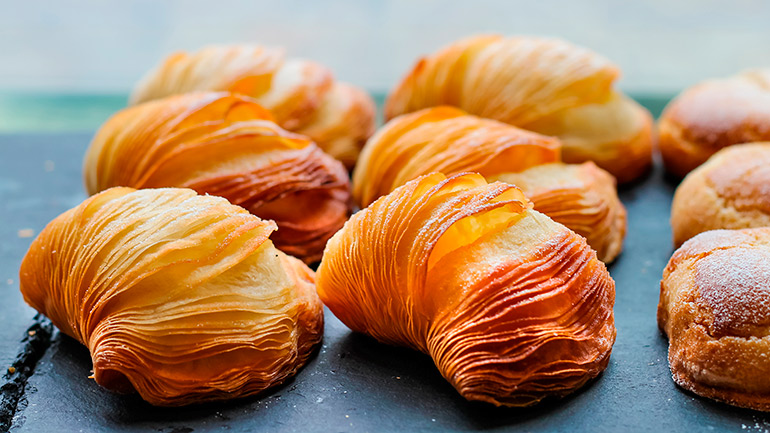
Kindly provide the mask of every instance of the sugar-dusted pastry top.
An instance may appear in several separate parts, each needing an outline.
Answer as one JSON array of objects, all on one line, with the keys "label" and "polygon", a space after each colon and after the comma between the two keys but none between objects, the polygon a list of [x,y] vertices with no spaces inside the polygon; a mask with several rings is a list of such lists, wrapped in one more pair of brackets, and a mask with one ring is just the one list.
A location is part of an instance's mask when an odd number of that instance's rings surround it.
[{"label": "sugar-dusted pastry top", "polygon": [[689,240],[675,252],[663,274],[658,315],[659,325],[669,338],[669,362],[674,380],[681,386],[700,395],[722,401],[729,404],[765,411],[770,410],[770,362],[767,356],[770,346],[770,227],[736,230],[715,230],[702,233]]},{"label": "sugar-dusted pastry top", "polygon": [[319,260],[327,239],[343,225],[351,209],[348,174],[342,164],[323,152],[309,138],[284,130],[273,122],[271,114],[252,99],[244,96],[220,92],[184,94],[152,101],[121,110],[108,120],[96,134],[85,157],[84,174],[87,191],[92,194],[113,186],[127,186],[137,188],[180,187],[192,188],[200,193],[222,196],[262,218],[275,220],[279,229],[272,239],[278,248],[309,263]]},{"label": "sugar-dusted pastry top", "polygon": [[361,146],[374,131],[375,121],[375,104],[369,95],[361,89],[334,79],[330,70],[315,62],[294,58],[286,59],[282,49],[251,45],[211,45],[192,53],[180,52],[172,54],[148,73],[136,86],[131,97],[131,103],[136,104],[176,94],[205,91],[225,91],[247,95],[254,98],[273,113],[277,123],[286,129],[311,137],[324,151],[343,162],[349,169],[354,165]]},{"label": "sugar-dusted pastry top", "polygon": [[117,392],[136,392],[153,405],[173,406],[252,395],[284,381],[301,367],[321,338],[323,327],[323,307],[315,291],[313,272],[300,261],[275,249],[268,237],[277,228],[272,221],[264,221],[216,196],[200,196],[190,189],[152,189],[112,188],[93,196],[53,220],[32,243],[20,268],[20,285],[25,301],[49,318],[63,332],[86,345],[92,355],[94,380],[104,387]]},{"label": "sugar-dusted pastry top", "polygon": [[318,270],[317,287],[322,300],[341,321],[355,331],[365,333],[383,342],[411,347],[429,354],[442,374],[464,398],[509,406],[533,405],[546,397],[568,395],[605,369],[616,334],[613,317],[614,281],[583,238],[533,209],[519,189],[501,182],[487,183],[480,174],[443,175],[435,172],[406,183],[354,215],[329,242]]},{"label": "sugar-dusted pastry top", "polygon": [[366,143],[353,176],[353,194],[358,203],[363,207],[412,179],[433,172],[440,172],[449,175],[465,172],[478,172],[490,180],[501,180],[519,186],[534,204],[535,208],[587,238],[590,245],[597,250],[600,260],[610,262],[620,253],[626,228],[626,212],[617,196],[615,178],[592,163],[577,165],[559,163],[560,140],[534,133],[500,122],[471,115],[450,106],[440,106],[420,110],[394,118],[385,125]]},{"label": "sugar-dusted pastry top", "polygon": [[503,37],[495,35],[482,35],[459,40],[418,61],[388,97],[385,108],[386,119],[432,106],[451,105],[478,116],[493,119],[547,135],[558,136],[564,144],[563,157],[566,162],[579,163],[590,160],[611,173],[622,183],[637,178],[650,168],[652,151],[651,116],[645,109],[613,88],[620,71],[606,59],[584,48],[556,39],[529,37]]},{"label": "sugar-dusted pastry top", "polygon": [[699,233],[709,230],[722,229],[735,229],[770,226],[770,142],[735,145],[721,150],[687,176],[676,190],[672,204],[671,219],[674,242],[677,246]]},{"label": "sugar-dusted pastry top", "polygon": [[627,218],[626,210],[618,197],[614,177],[591,162],[580,164],[553,163],[536,166],[518,173],[506,173],[489,179],[503,181],[518,186],[533,203],[535,209],[586,238],[589,245],[596,250],[598,258],[606,263],[611,262],[621,253],[626,232]]},{"label": "sugar-dusted pastry top", "polygon": [[705,81],[686,90],[669,103],[659,121],[659,145],[667,170],[679,176],[685,175],[707,160],[710,156],[724,147],[749,142],[770,141],[770,69],[758,69],[748,71],[723,79]]}]

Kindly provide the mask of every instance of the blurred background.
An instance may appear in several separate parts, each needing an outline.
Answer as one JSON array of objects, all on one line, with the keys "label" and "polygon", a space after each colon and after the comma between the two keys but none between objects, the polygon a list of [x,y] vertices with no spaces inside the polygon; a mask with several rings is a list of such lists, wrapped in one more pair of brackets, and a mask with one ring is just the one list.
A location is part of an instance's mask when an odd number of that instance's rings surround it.
[{"label": "blurred background", "polygon": [[208,43],[252,42],[285,46],[288,55],[313,59],[329,66],[340,79],[362,86],[381,98],[411,66],[416,58],[460,37],[483,32],[556,36],[593,49],[618,64],[624,72],[620,87],[638,99],[653,98],[664,102],[678,91],[705,78],[725,76],[745,68],[770,65],[770,0],[650,0],[642,1],[594,0],[517,1],[513,0],[434,0],[214,1],[100,0],[27,2],[0,0],[0,131],[93,130],[114,111],[125,105],[126,97],[135,82],[165,55],[176,50],[194,50]]}]

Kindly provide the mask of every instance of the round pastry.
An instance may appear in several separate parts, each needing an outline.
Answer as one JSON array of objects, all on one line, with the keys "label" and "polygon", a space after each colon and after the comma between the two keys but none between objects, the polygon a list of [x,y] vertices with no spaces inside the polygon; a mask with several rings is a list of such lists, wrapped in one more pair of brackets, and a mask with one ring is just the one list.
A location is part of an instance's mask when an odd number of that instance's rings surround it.
[{"label": "round pastry", "polygon": [[320,341],[323,329],[323,309],[314,287],[314,273],[301,262],[275,249],[268,237],[277,228],[273,222],[260,219],[218,197],[200,196],[190,189],[149,189],[113,188],[93,196],[53,220],[32,243],[20,268],[20,288],[26,302],[49,318],[63,332],[87,346],[93,362],[93,377],[97,383],[115,392],[138,392],[143,399],[154,405],[171,406],[235,398],[257,393],[290,378],[304,363]]},{"label": "round pastry", "polygon": [[285,59],[283,50],[253,45],[206,46],[195,53],[178,52],[169,56],[145,76],[136,86],[130,99],[132,105],[176,94],[201,91],[227,91],[246,95],[254,98],[273,113],[278,124],[284,128],[310,137],[326,152],[343,162],[349,168],[353,167],[361,147],[375,129],[375,104],[369,95],[361,89],[335,80],[327,68],[317,63],[301,59]]},{"label": "round pastry", "polygon": [[460,40],[419,61],[388,97],[385,108],[386,119],[424,108],[439,105],[452,105],[478,116],[493,119],[543,134],[560,137],[563,144],[564,162],[581,163],[590,160],[611,173],[622,183],[636,179],[650,168],[652,151],[651,116],[645,109],[613,88],[613,84],[620,74],[616,66],[593,52],[560,40],[529,37],[504,37],[493,35],[485,35]]},{"label": "round pastry", "polygon": [[611,262],[621,253],[626,232],[627,219],[626,210],[617,195],[614,177],[591,162],[580,164],[551,163],[533,167],[519,173],[506,173],[489,179],[503,181],[518,186],[533,203],[535,209],[586,238],[589,245],[596,250],[598,258],[607,264]]},{"label": "round pastry", "polygon": [[592,164],[574,165],[559,163],[559,140],[530,132],[496,121],[469,115],[454,107],[441,106],[421,110],[392,119],[367,142],[353,176],[353,195],[362,208],[410,180],[432,172],[440,172],[449,175],[465,172],[478,172],[490,180],[500,180],[518,185],[534,203],[535,208],[587,238],[590,245],[597,250],[600,259],[606,262],[612,261],[621,251],[626,228],[626,211],[617,196],[614,177]]},{"label": "round pastry", "polygon": [[726,79],[706,81],[685,91],[670,102],[660,117],[658,125],[659,134],[658,143],[666,168],[670,172],[681,177],[703,163],[718,150],[731,145],[749,142],[770,141],[770,69],[747,71]]},{"label": "round pastry", "polygon": [[198,93],[174,96],[130,107],[117,113],[105,123],[97,133],[85,157],[84,172],[87,191],[92,194],[114,186],[126,186],[136,188],[179,187],[191,188],[201,193],[221,196],[263,218],[275,220],[279,229],[272,239],[278,248],[309,263],[319,260],[326,242],[345,222],[351,209],[348,175],[342,164],[323,152],[306,137],[285,131],[273,122],[270,113],[248,97],[226,93]]},{"label": "round pastry", "polygon": [[770,143],[752,143],[728,147],[718,152],[705,163],[690,173],[681,183],[674,194],[671,211],[671,221],[674,245],[678,246],[699,233],[717,229],[735,229],[770,226]]},{"label": "round pastry", "polygon": [[697,394],[733,405],[770,412],[770,331],[770,227],[738,230],[716,230],[703,233],[691,239],[675,252],[664,271],[658,313],[658,323],[669,339],[669,363],[674,381],[680,386]]},{"label": "round pastry", "polygon": [[406,183],[355,215],[330,239],[318,270],[317,287],[322,300],[341,321],[355,331],[365,333],[383,342],[410,347],[430,354],[439,370],[464,398],[508,406],[528,406],[550,396],[562,396],[575,391],[606,368],[616,333],[612,311],[615,292],[614,281],[583,238],[533,209],[523,194],[514,186],[500,182],[488,184],[480,174],[462,174],[448,177],[435,172]]}]

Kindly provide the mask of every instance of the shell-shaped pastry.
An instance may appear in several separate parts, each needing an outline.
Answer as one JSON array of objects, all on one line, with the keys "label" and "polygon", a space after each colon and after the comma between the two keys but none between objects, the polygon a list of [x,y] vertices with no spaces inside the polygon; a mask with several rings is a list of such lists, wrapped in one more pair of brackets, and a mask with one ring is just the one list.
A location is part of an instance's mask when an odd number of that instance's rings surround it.
[{"label": "shell-shaped pastry", "polygon": [[301,59],[286,59],[282,50],[254,45],[211,45],[193,53],[179,52],[172,54],[152,70],[138,83],[133,92],[130,101],[135,104],[176,94],[203,91],[227,91],[250,96],[272,112],[278,124],[286,129],[309,136],[325,151],[343,162],[349,169],[354,165],[361,147],[374,130],[375,122],[375,104],[369,95],[361,89],[342,82],[335,81],[330,70],[317,63]]},{"label": "shell-shaped pastry", "polygon": [[498,180],[513,184],[520,188],[533,203],[534,208],[586,238],[589,245],[596,250],[599,259],[606,263],[612,262],[622,250],[623,242],[626,233],[627,219],[626,211],[617,194],[614,177],[591,162],[580,164],[551,163],[534,167],[519,173],[507,173],[494,177],[489,180]]},{"label": "shell-shaped pastry", "polygon": [[686,90],[670,102],[660,117],[658,125],[659,136],[658,143],[667,170],[675,175],[684,176],[704,162],[712,155],[724,147],[749,142],[770,141],[770,68],[746,71],[728,78],[703,82]]},{"label": "shell-shaped pastry", "polygon": [[305,362],[322,337],[323,309],[314,287],[314,274],[304,263],[277,250],[268,239],[276,224],[260,219],[218,197],[200,196],[190,189],[151,189],[113,188],[93,196],[53,220],[32,243],[20,267],[20,288],[27,303],[48,317],[63,332],[87,346],[92,356],[94,380],[106,388],[120,392],[136,391],[150,404],[174,406],[253,395],[292,376]]},{"label": "shell-shaped pastry", "polygon": [[635,179],[645,172],[651,164],[652,142],[650,113],[612,87],[619,74],[618,69],[604,58],[588,50],[557,39],[484,35],[460,40],[419,61],[389,96],[385,108],[386,119],[424,108],[439,105],[452,105],[478,116],[493,119],[547,135],[558,136],[563,143],[563,157],[566,162],[579,163],[590,160],[611,173],[622,183]]},{"label": "shell-shaped pastry", "polygon": [[668,358],[673,380],[680,386],[697,394],[733,405],[770,412],[770,335],[767,330],[770,325],[770,227],[736,230],[714,230],[702,233],[685,242],[673,255],[664,271],[660,289],[660,302],[658,308],[658,323],[669,339]]},{"label": "shell-shaped pastry", "polygon": [[605,369],[616,334],[612,310],[615,292],[614,281],[582,237],[531,208],[526,198],[516,187],[500,182],[488,184],[480,174],[460,174],[449,178],[438,172],[408,182],[356,214],[330,239],[317,273],[317,288],[322,300],[342,322],[355,331],[365,333],[383,342],[411,347],[429,354],[442,374],[464,398],[511,406],[526,406],[548,397],[569,394]]},{"label": "shell-shaped pastry", "polygon": [[387,194],[408,181],[433,172],[441,172],[448,175],[464,172],[476,172],[488,177],[510,172],[520,171],[541,164],[560,161],[560,144],[558,140],[526,131],[497,121],[470,115],[456,108],[443,106],[421,110],[394,118],[381,128],[366,144],[353,175],[353,197],[361,207],[365,207],[381,196]]},{"label": "shell-shaped pastry", "polygon": [[342,164],[326,154],[307,138],[284,130],[272,122],[271,114],[249,97],[225,93],[198,93],[173,96],[124,109],[108,120],[97,133],[85,157],[84,174],[87,191],[92,194],[117,185],[136,188],[187,187],[202,193],[221,196],[263,218],[275,220],[279,228],[273,239],[278,248],[309,263],[319,260],[327,239],[342,226],[351,209],[348,174]]},{"label": "shell-shaped pastry", "polygon": [[365,207],[378,198],[410,180],[432,172],[440,172],[449,175],[465,172],[478,172],[490,180],[501,180],[519,186],[538,210],[587,238],[589,245],[596,249],[601,260],[609,263],[620,253],[626,229],[626,212],[617,195],[614,177],[592,163],[577,165],[559,163],[559,141],[496,121],[469,115],[453,107],[439,106],[396,117],[390,121],[373,136],[364,148],[353,176],[353,195],[360,206]]}]

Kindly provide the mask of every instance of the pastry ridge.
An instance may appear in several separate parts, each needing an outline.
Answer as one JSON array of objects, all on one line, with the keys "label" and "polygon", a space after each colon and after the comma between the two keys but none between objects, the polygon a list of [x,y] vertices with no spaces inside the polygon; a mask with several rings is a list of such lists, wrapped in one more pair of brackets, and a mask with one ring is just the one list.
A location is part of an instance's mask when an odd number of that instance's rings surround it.
[{"label": "pastry ridge", "polygon": [[642,107],[612,88],[619,75],[619,69],[604,58],[586,49],[558,39],[529,37],[504,37],[497,35],[480,35],[459,40],[418,61],[389,95],[385,107],[386,119],[432,106],[452,105],[478,116],[493,119],[542,134],[556,136],[562,140],[565,162],[580,163],[590,160],[611,173],[622,183],[636,179],[650,169],[652,157],[652,116]]},{"label": "pastry ridge", "polygon": [[442,374],[464,398],[509,406],[528,406],[548,397],[568,394],[595,377],[606,367],[615,335],[612,307],[614,300],[614,282],[585,239],[534,210],[519,189],[501,182],[488,184],[480,174],[466,173],[448,177],[434,172],[406,183],[354,215],[329,242],[318,270],[317,289],[322,300],[339,319],[354,331],[366,333],[382,342],[410,347],[430,354]]},{"label": "pastry ridge", "polygon": [[112,188],[91,197],[53,220],[32,243],[20,267],[20,288],[26,302],[49,318],[60,330],[88,347],[93,363],[93,378],[101,385],[116,392],[137,392],[152,405],[173,406],[252,395],[284,381],[304,364],[321,338],[323,323],[322,305],[314,290],[314,274],[303,263],[275,249],[268,237],[277,228],[274,222],[262,220],[216,196],[198,196],[192,189],[152,189]]},{"label": "pastry ridge", "polygon": [[278,248],[309,263],[319,260],[327,239],[342,226],[351,210],[348,174],[343,165],[322,151],[307,137],[286,131],[272,122],[272,115],[249,97],[221,92],[217,93],[193,93],[174,96],[130,107],[117,113],[100,128],[87,151],[84,163],[84,174],[87,191],[91,194],[115,186],[127,186],[136,188],[181,187],[192,188],[202,194],[219,195],[263,218],[275,220],[280,228],[272,239]]},{"label": "pastry ridge", "polygon": [[615,178],[591,162],[577,165],[559,163],[560,143],[558,139],[543,136],[500,122],[471,115],[451,106],[439,106],[420,110],[394,118],[381,128],[366,144],[353,175],[353,197],[362,208],[411,179],[433,172],[451,175],[463,172],[478,172],[491,181],[500,180],[519,186],[538,210],[587,238],[590,245],[596,249],[601,260],[609,263],[620,253],[626,229],[626,211],[617,196]]},{"label": "pastry ridge", "polygon": [[374,130],[376,109],[374,102],[366,92],[349,84],[335,81],[331,71],[318,63],[302,59],[285,59],[284,49],[245,44],[241,45],[210,45],[191,53],[177,51],[147,73],[135,87],[130,98],[131,105],[177,94],[206,91],[224,91],[251,96],[273,113],[277,123],[286,129],[310,136],[323,150],[341,161],[348,169],[353,167],[361,147]]}]

